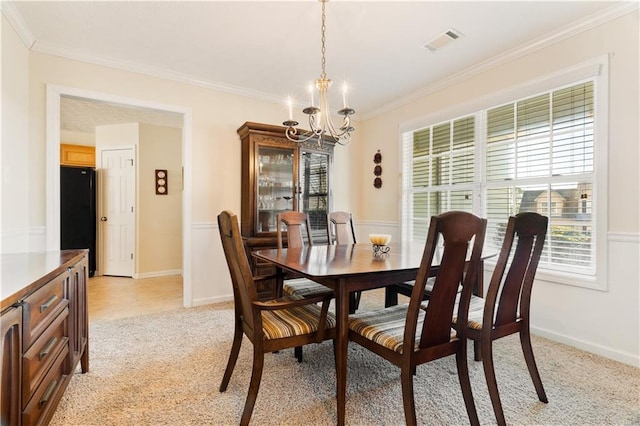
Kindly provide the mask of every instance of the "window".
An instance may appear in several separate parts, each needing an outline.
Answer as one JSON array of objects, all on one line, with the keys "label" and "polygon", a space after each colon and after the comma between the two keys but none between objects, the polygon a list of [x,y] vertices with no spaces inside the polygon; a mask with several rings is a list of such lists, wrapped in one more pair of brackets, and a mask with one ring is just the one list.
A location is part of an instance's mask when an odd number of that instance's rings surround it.
[{"label": "window", "polygon": [[597,77],[587,79],[482,109],[466,115],[405,131],[401,134],[403,170],[402,189],[402,236],[404,240],[425,241],[430,217],[449,210],[463,210],[472,212],[489,219],[484,250],[498,251],[502,243],[508,216],[525,211],[535,211],[549,217],[550,224],[539,271],[571,277],[568,281],[586,279],[594,283],[597,269],[596,231],[597,227],[596,199],[595,127],[597,118],[595,92]]}]

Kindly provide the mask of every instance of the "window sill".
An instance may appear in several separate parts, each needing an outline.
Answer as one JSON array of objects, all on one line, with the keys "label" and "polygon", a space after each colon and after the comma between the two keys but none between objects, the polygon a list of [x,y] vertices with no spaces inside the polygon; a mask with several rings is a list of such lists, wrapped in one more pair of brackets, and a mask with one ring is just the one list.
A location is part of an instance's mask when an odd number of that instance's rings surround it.
[{"label": "window sill", "polygon": [[[554,285],[558,284],[605,292],[608,291],[606,284],[599,283],[596,278],[596,276],[566,273],[541,269],[538,269],[536,273],[535,280],[545,282]],[[485,262],[485,272],[492,273],[496,263],[489,262]],[[485,284],[486,287],[489,284]]]}]

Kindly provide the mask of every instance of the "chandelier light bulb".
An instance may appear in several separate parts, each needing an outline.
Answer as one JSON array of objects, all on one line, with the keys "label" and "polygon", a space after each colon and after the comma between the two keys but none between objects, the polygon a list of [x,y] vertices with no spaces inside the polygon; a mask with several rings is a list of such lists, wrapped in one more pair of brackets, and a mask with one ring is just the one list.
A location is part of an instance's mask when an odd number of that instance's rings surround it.
[{"label": "chandelier light bulb", "polygon": [[313,83],[309,83],[308,89],[310,100],[310,104],[309,104],[312,108],[314,105],[314,87]]},{"label": "chandelier light bulb", "polygon": [[343,108],[348,108],[347,93],[347,85],[345,82],[343,85],[343,94],[342,92],[343,100]]}]

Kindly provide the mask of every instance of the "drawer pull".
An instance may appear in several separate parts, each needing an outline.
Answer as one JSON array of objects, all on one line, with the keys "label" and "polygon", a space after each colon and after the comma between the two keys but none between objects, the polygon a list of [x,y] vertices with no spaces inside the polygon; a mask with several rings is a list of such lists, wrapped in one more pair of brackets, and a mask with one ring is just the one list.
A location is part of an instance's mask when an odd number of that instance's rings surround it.
[{"label": "drawer pull", "polygon": [[51,397],[57,385],[57,380],[53,380],[49,385],[45,393],[41,399],[38,404],[41,409],[48,401]]},{"label": "drawer pull", "polygon": [[50,340],[46,346],[39,354],[40,360],[41,360],[47,356],[57,342],[57,337],[53,336]]},{"label": "drawer pull", "polygon": [[47,309],[57,300],[58,296],[54,294],[49,299],[49,300],[40,306],[40,311],[41,313],[45,311]]}]

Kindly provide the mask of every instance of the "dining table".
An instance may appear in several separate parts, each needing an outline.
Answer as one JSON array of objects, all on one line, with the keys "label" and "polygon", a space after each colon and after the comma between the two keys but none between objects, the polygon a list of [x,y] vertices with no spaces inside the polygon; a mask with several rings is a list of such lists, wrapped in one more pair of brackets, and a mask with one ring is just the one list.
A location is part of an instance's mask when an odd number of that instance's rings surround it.
[{"label": "dining table", "polygon": [[[339,245],[313,245],[300,248],[266,249],[253,252],[254,257],[272,263],[281,271],[288,271],[324,285],[333,290],[335,295],[336,337],[335,345],[336,373],[337,425],[345,425],[347,363],[349,300],[349,293],[373,289],[407,281],[415,280],[423,255],[425,243],[409,242],[389,243],[387,253],[375,252],[371,243],[362,243]],[[482,273],[479,274],[474,293],[482,295]],[[430,274],[436,275],[439,263],[439,256],[435,255]],[[480,272],[484,269],[480,261]]]}]

